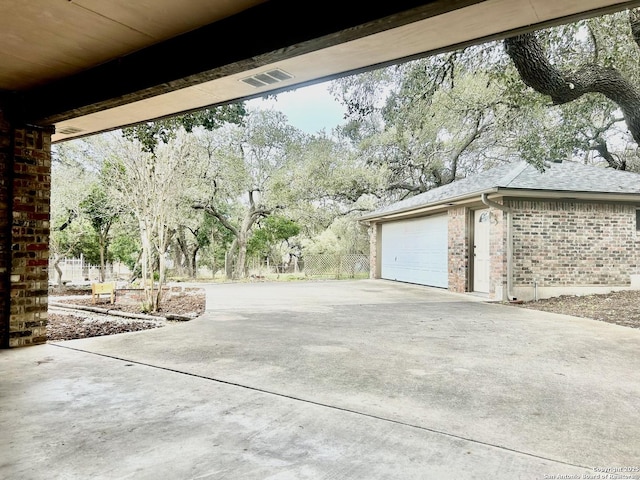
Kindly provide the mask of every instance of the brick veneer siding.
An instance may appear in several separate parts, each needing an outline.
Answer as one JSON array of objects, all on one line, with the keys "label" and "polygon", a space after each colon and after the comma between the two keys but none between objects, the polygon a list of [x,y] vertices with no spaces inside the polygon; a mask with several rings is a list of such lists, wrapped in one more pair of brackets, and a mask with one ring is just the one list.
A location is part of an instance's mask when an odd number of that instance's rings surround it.
[{"label": "brick veneer siding", "polygon": [[11,243],[11,229],[12,165],[12,145],[10,124],[5,119],[0,109],[0,237],[0,347],[5,348],[9,347],[10,313],[10,301]]},{"label": "brick veneer siding", "polygon": [[0,329],[0,339],[2,348],[45,343],[46,337],[48,282],[49,232],[50,176],[51,162],[51,133],[37,129],[13,128],[0,111],[0,167],[2,174],[0,189],[0,228],[2,232],[0,243],[0,307],[3,311]]},{"label": "brick veneer siding", "polygon": [[[503,211],[496,208],[489,208],[490,216],[490,251],[489,298],[497,300],[506,300],[507,290],[507,214]],[[496,203],[506,203],[497,199]],[[508,203],[504,206],[510,206]]]},{"label": "brick veneer siding", "polygon": [[632,205],[603,204],[560,201],[511,201],[510,205],[514,208],[513,227],[514,257],[514,286],[531,286],[536,280],[539,287],[592,285],[621,286],[630,284],[630,275],[639,273],[640,257],[640,237],[636,232],[636,207]]},{"label": "brick veneer siding", "polygon": [[448,213],[448,289],[451,291],[463,293],[469,291],[469,258],[470,240],[469,236],[470,212],[468,208],[451,208]]},{"label": "brick veneer siding", "polygon": [[369,227],[370,249],[370,266],[369,279],[379,279],[381,274],[380,260],[381,260],[381,241],[382,228],[381,224],[373,222]]}]

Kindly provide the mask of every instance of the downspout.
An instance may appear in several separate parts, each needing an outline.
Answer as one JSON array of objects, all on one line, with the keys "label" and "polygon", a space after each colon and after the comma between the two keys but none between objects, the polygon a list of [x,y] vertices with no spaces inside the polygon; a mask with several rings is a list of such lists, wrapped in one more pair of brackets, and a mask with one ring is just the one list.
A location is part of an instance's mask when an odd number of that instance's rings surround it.
[{"label": "downspout", "polygon": [[517,299],[512,295],[513,261],[513,241],[512,228],[513,222],[512,209],[488,199],[487,193],[481,193],[481,199],[483,204],[491,208],[495,208],[506,213],[507,217],[507,244],[506,248],[507,260],[507,284],[506,293],[503,291],[503,301],[512,301]]}]

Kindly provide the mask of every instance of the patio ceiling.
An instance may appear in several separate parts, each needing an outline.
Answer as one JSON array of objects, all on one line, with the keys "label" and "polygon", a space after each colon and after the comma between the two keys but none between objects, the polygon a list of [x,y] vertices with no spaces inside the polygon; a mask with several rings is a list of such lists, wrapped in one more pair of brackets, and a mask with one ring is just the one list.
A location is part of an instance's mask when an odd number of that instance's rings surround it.
[{"label": "patio ceiling", "polygon": [[364,9],[331,0],[313,4],[289,0],[140,0],[133,2],[126,0],[4,0],[0,6],[0,99],[21,122],[55,127],[54,143],[167,116],[282,91],[402,61],[591,16],[637,6],[640,1],[598,0],[453,0],[369,2]]}]

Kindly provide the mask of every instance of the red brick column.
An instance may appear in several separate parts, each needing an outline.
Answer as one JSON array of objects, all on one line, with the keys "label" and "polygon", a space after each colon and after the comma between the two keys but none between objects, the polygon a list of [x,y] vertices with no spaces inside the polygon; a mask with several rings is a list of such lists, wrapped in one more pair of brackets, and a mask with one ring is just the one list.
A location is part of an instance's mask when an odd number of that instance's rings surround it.
[{"label": "red brick column", "polygon": [[17,127],[11,124],[0,109],[0,170],[2,174],[0,185],[0,279],[0,347],[4,348],[44,343],[46,339],[48,280],[50,183],[51,161],[51,132],[37,127]]}]

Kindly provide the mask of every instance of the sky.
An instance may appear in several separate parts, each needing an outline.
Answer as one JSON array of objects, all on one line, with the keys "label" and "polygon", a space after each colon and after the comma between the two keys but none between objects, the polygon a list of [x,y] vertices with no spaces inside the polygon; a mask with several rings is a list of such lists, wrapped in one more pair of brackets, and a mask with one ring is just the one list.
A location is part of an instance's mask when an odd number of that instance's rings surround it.
[{"label": "sky", "polygon": [[324,129],[328,134],[335,127],[342,123],[346,109],[334,99],[327,89],[330,83],[326,82],[279,94],[276,100],[254,99],[247,102],[248,106],[256,108],[273,108],[284,113],[291,125],[309,134],[314,134]]}]

